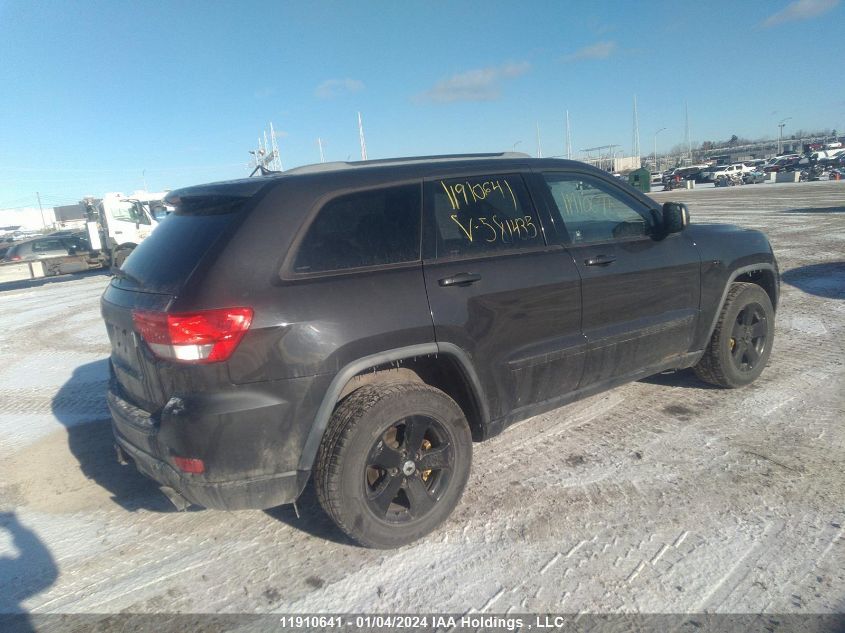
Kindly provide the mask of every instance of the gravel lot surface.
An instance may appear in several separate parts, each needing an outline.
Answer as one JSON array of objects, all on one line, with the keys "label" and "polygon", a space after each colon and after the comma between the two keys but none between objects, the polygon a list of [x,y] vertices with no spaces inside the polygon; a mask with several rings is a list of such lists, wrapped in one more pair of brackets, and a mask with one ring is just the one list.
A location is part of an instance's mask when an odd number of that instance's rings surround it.
[{"label": "gravel lot surface", "polygon": [[820,182],[657,193],[654,199],[687,201],[694,222],[730,222],[767,231],[784,275],[771,364],[757,383],[739,392],[710,389],[686,371],[640,381],[522,422],[491,441],[476,445],[472,473],[464,499],[450,520],[428,539],[396,551],[369,551],[347,542],[322,513],[310,488],[301,501],[302,519],[289,506],[265,512],[174,511],[152,483],[114,461],[104,396],[109,348],[97,301],[109,278],[102,274],[68,277],[37,285],[0,290],[0,612],[67,613],[104,612],[440,611],[667,612],[837,612],[845,606],[845,182]]}]

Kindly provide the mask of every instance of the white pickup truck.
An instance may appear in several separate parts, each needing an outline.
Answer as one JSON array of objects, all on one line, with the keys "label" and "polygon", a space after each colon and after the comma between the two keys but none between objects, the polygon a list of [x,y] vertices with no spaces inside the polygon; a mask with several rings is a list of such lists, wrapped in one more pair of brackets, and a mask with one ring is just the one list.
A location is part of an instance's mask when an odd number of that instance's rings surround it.
[{"label": "white pickup truck", "polygon": [[97,203],[88,203],[87,228],[92,251],[99,251],[105,265],[118,269],[135,247],[153,232],[160,221],[170,211],[163,201],[167,192],[155,192],[137,191],[130,195],[115,192],[104,194],[103,199]]}]

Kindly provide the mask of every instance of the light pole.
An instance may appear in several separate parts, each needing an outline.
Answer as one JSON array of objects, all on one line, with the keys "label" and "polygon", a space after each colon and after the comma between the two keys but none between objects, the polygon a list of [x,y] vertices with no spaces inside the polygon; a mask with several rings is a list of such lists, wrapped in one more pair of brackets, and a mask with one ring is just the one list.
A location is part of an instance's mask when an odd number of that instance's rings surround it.
[{"label": "light pole", "polygon": [[778,155],[782,154],[782,131],[785,126],[785,122],[791,119],[793,117],[787,117],[779,122],[778,127],[779,127],[778,148]]},{"label": "light pole", "polygon": [[657,130],[654,134],[654,163],[655,171],[659,171],[657,163],[657,137],[660,132],[667,129],[664,127]]},{"label": "light pole", "polygon": [[520,140],[516,142],[515,142],[512,147],[512,151],[515,152],[516,152],[516,148],[522,141]]}]

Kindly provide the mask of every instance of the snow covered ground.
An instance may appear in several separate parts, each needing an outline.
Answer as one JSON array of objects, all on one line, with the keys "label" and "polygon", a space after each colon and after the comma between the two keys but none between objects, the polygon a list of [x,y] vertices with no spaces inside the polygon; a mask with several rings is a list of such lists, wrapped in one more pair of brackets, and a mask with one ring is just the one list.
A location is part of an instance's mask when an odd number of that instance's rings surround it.
[{"label": "snow covered ground", "polygon": [[790,612],[803,613],[845,611],[845,181],[660,192],[654,199],[688,201],[694,222],[731,222],[765,230],[772,239],[784,277],[774,353],[762,379],[744,391],[711,390],[686,372],[640,381],[523,422],[493,440],[476,446],[472,475],[462,503],[445,526],[425,540],[396,551],[371,551],[351,545],[322,513],[310,488],[302,499],[300,520],[289,506],[265,512],[174,511],[152,483],[114,461],[104,399],[109,349],[97,302],[109,278],[101,273],[62,278],[29,286],[0,289],[0,612],[65,613],[143,612],[484,611]]}]

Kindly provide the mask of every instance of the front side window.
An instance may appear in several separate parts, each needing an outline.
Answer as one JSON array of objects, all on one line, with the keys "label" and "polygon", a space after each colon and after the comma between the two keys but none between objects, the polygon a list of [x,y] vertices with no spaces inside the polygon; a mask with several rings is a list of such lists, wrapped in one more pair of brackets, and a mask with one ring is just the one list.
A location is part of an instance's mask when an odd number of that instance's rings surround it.
[{"label": "front side window", "polygon": [[408,185],[353,193],[333,199],[322,208],[308,229],[296,255],[293,270],[297,273],[310,273],[332,271],[416,261],[420,259],[420,233],[421,201],[419,185]]},{"label": "front side window", "polygon": [[565,227],[573,244],[586,243],[645,236],[648,232],[648,225],[644,217],[633,208],[629,202],[625,201],[622,194],[609,185],[591,177],[574,174],[565,174],[545,173],[544,178],[555,204],[558,216]]},{"label": "front side window", "polygon": [[534,210],[522,179],[519,175],[480,176],[437,180],[427,182],[427,206],[432,209],[435,224],[436,257],[444,258],[477,255],[545,245],[538,218]]},{"label": "front side window", "polygon": [[111,212],[115,220],[147,225],[151,222],[138,203],[127,202],[123,202]]}]

